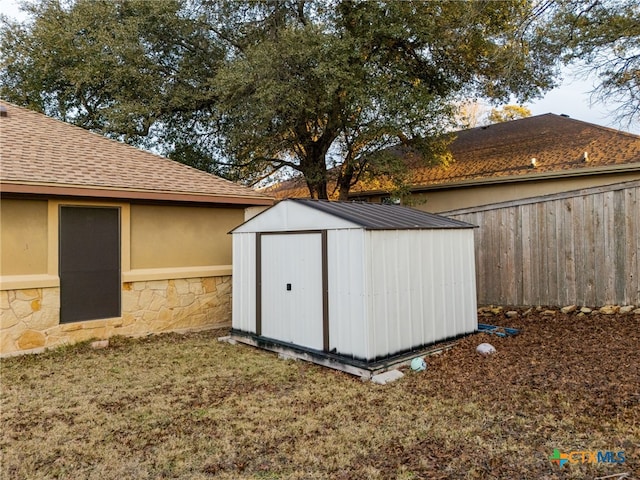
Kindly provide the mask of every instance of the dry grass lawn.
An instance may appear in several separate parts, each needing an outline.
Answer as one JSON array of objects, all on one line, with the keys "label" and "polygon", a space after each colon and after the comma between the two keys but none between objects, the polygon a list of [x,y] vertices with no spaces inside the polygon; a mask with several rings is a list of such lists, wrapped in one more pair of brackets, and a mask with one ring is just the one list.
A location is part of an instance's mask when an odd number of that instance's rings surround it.
[{"label": "dry grass lawn", "polygon": [[[86,344],[1,361],[1,479],[203,479],[210,478],[233,479],[590,479],[625,472],[640,479],[640,316],[591,316],[583,319],[562,315],[549,319],[530,317],[513,321],[499,320],[500,324],[524,329],[518,337],[502,338],[480,334],[465,338],[450,351],[427,359],[427,372],[408,372],[403,379],[385,386],[365,383],[352,376],[302,362],[278,360],[275,355],[248,347],[217,342],[221,331],[182,335],[161,335],[138,340],[115,338],[108,349],[93,350]],[[625,451],[625,463],[553,466],[548,458],[556,448],[562,452],[604,450]],[[475,345],[488,341],[498,349],[495,355],[485,358],[475,354]]]}]

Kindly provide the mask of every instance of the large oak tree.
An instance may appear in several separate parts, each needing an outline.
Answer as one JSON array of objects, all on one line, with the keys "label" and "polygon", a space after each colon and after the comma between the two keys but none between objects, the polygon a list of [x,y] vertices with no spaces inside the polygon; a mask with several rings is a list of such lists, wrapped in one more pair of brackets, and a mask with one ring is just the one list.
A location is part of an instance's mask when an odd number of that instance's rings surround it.
[{"label": "large oak tree", "polygon": [[541,33],[535,5],[526,0],[457,2],[415,1],[291,0],[287,1],[139,0],[44,0],[31,7],[32,21],[20,26],[7,21],[2,28],[1,96],[112,137],[157,150],[192,165],[252,184],[283,170],[303,174],[312,197],[327,198],[328,170],[336,172],[340,198],[346,198],[349,188],[363,175],[392,174],[402,179],[402,163],[389,153],[389,146],[401,143],[421,151],[426,161],[447,161],[446,145],[441,134],[450,127],[459,100],[475,96],[502,102],[514,97],[523,102],[552,87],[559,44]]}]

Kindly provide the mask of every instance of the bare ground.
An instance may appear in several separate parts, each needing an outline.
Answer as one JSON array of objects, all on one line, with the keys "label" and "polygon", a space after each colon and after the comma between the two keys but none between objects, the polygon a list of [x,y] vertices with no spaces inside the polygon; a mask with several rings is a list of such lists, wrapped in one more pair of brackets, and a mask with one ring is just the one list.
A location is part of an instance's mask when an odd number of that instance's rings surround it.
[{"label": "bare ground", "polygon": [[[559,314],[554,318],[532,316],[515,320],[496,318],[486,322],[523,329],[519,336],[504,338],[477,333],[464,339],[448,352],[427,358],[428,369],[420,374],[405,370],[405,378],[385,386],[364,383],[355,377],[306,363],[280,360],[273,354],[248,347],[217,342],[222,331],[132,339],[112,338],[110,348],[92,351],[87,344],[1,361],[0,479],[158,479],[162,478],[285,479],[591,479],[625,472],[640,479],[640,316],[590,316],[582,318]],[[624,451],[625,463],[568,464],[560,468],[548,460],[553,451]],[[497,353],[486,358],[475,354],[475,347],[483,341],[495,345]]]}]

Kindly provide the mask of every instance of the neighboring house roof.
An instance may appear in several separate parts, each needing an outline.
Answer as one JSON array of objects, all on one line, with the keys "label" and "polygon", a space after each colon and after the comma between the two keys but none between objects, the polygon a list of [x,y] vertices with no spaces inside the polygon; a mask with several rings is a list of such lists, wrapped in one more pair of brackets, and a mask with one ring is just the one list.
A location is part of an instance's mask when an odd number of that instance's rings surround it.
[{"label": "neighboring house roof", "polygon": [[462,228],[472,228],[475,226],[468,223],[398,205],[357,202],[337,202],[322,200],[300,199],[293,199],[293,201],[349,221],[368,230],[407,229],[439,229]]},{"label": "neighboring house roof", "polygon": [[243,186],[163,157],[155,155],[24,108],[0,100],[0,190],[4,193],[29,193],[34,194],[194,202],[251,205],[269,205],[273,203],[270,197]]},{"label": "neighboring house roof", "polygon": [[[554,114],[545,114],[517,120],[459,131],[450,148],[454,160],[447,165],[423,166],[418,155],[402,147],[396,147],[393,151],[404,158],[410,169],[409,187],[413,191],[417,191],[477,184],[511,182],[579,175],[590,175],[608,172],[640,171],[640,136]],[[296,178],[263,191],[280,198],[309,196],[302,178]],[[380,178],[360,182],[351,189],[352,196],[362,196],[385,193],[393,189],[389,181]],[[532,167],[534,157],[536,166]]]}]

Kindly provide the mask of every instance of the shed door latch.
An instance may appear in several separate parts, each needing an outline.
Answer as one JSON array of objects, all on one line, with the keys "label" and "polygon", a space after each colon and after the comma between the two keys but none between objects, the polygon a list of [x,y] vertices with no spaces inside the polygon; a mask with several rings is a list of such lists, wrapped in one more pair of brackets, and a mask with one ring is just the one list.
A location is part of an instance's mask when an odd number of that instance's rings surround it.
[{"label": "shed door latch", "polygon": [[291,291],[292,289],[292,285],[291,283],[287,283],[286,285],[286,289],[287,291]]}]

